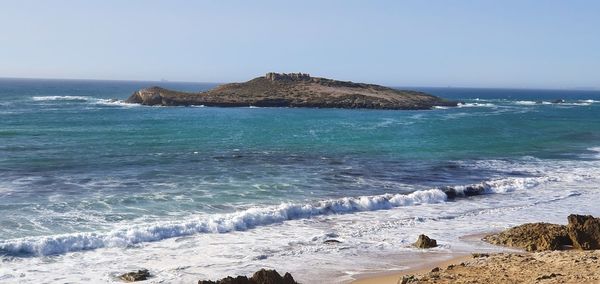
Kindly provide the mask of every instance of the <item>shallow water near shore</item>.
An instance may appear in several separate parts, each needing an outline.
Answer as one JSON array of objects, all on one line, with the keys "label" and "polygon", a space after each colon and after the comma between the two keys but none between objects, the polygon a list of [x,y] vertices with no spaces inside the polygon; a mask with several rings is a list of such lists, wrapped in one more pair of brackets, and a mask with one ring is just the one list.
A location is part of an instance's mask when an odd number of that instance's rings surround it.
[{"label": "shallow water near shore", "polygon": [[[121,101],[137,89],[158,83],[146,82],[61,81],[1,79],[0,84],[0,252],[0,282],[113,281],[119,272],[145,267],[155,275],[151,282],[187,282],[236,274],[249,274],[264,266],[289,271],[300,281],[346,282],[355,275],[379,269],[401,270],[400,259],[424,253],[409,247],[419,233],[427,233],[443,245],[429,253],[465,252],[498,248],[459,239],[463,236],[531,221],[565,222],[569,213],[600,215],[600,182],[600,92],[572,91],[421,88],[435,95],[464,101],[459,107],[419,111],[265,108],[150,107],[127,104]],[[450,186],[458,189],[471,185],[481,185],[486,195],[448,199],[441,189]],[[213,84],[166,83],[166,87],[191,91],[209,89]],[[551,102],[558,98],[567,101],[558,105]],[[342,243],[323,243],[335,239]]]}]

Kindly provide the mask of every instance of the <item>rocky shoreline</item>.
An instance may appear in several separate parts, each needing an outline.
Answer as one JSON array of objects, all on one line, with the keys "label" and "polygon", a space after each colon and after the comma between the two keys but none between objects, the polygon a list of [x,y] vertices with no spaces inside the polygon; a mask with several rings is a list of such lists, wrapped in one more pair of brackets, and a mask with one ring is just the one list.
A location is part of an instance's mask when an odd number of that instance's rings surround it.
[{"label": "rocky shoreline", "polygon": [[242,83],[233,83],[221,85],[206,92],[192,93],[170,90],[159,87],[151,87],[134,92],[125,102],[129,103],[156,106],[184,106],[197,105],[223,107],[246,107],[250,106],[263,107],[298,107],[321,108],[348,108],[414,110],[430,109],[437,106],[451,107],[457,106],[458,102],[444,99],[422,92],[407,90],[400,90],[372,84],[356,83],[315,77],[302,73],[283,74],[279,73],[268,73],[264,76]]},{"label": "rocky shoreline", "polygon": [[[589,215],[569,215],[567,225],[543,223],[529,223],[514,227],[501,232],[487,235],[482,239],[492,244],[522,249],[520,253],[473,253],[469,259],[460,258],[460,262],[441,267],[435,267],[427,271],[415,274],[398,274],[397,278],[386,276],[385,282],[382,278],[362,279],[360,283],[399,283],[403,284],[414,283],[600,283],[600,219]],[[250,276],[229,276],[219,280],[199,280],[197,284],[297,284],[291,274],[286,272],[283,276],[274,270],[261,269]],[[152,277],[146,269],[122,274],[119,278],[125,282],[142,281]],[[436,240],[420,234],[413,246],[422,249],[428,249],[438,246]]]},{"label": "rocky shoreline", "polygon": [[506,246],[526,250],[522,253],[498,253],[494,254],[474,253],[471,259],[442,268],[436,267],[425,273],[398,276],[398,283],[404,284],[411,283],[600,283],[600,237],[600,219],[587,215],[569,215],[567,225],[563,225],[544,223],[529,223],[514,227],[502,232],[488,235],[482,239],[493,244]]}]

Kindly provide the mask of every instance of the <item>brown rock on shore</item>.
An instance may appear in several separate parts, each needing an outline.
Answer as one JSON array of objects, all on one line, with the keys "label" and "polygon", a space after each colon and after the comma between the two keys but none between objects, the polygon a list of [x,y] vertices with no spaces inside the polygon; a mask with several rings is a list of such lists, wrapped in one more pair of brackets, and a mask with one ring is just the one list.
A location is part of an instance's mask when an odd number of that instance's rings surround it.
[{"label": "brown rock on shore", "polygon": [[286,272],[283,277],[275,270],[271,270],[261,269],[253,274],[253,276],[249,278],[245,276],[229,277],[224,278],[220,280],[213,281],[209,280],[202,280],[198,281],[198,284],[297,284],[297,283],[290,274]]},{"label": "brown rock on shore", "polygon": [[600,248],[600,219],[592,216],[576,215],[570,215],[568,218],[568,226],[555,224],[543,223],[530,223],[514,227],[500,233],[486,236],[483,240],[493,244],[522,248],[529,251],[559,250],[572,247],[577,249],[588,250]]},{"label": "brown rock on shore", "polygon": [[328,108],[356,108],[379,109],[430,109],[435,106],[457,106],[458,102],[446,100],[423,92],[404,90],[399,90],[372,84],[347,82],[315,77],[301,73],[282,74],[276,73],[268,73],[264,76],[256,78],[246,82],[225,84],[205,92],[197,93],[180,92],[157,87],[153,87],[136,91],[125,102],[147,105],[176,106],[198,105],[226,107],[241,107],[246,106],[269,107],[305,107]]},{"label": "brown rock on shore", "polygon": [[582,215],[569,215],[568,220],[567,230],[569,236],[572,241],[574,248],[585,250],[589,250],[600,249],[600,218],[595,218],[589,215],[586,216]]},{"label": "brown rock on shore", "polygon": [[483,239],[486,241],[493,244],[521,248],[530,251],[559,250],[564,246],[572,244],[568,234],[566,226],[546,223],[530,223],[514,227],[500,233],[487,236]]}]

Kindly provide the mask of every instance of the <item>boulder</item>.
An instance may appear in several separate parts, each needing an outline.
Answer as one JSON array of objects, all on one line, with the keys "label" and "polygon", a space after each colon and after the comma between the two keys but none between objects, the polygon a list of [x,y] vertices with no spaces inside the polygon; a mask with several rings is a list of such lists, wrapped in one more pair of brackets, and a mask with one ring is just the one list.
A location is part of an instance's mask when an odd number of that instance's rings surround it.
[{"label": "boulder", "polygon": [[271,270],[261,269],[253,274],[253,276],[249,278],[245,276],[238,276],[234,278],[229,276],[220,280],[213,281],[209,280],[202,280],[198,281],[198,284],[297,284],[297,283],[290,274],[286,272],[283,277],[275,270]]},{"label": "boulder", "polygon": [[251,279],[257,284],[294,284],[296,283],[293,278],[289,273],[285,273],[283,277],[275,270],[270,270],[262,269],[256,272],[255,272]]},{"label": "boulder", "polygon": [[119,280],[120,279],[127,282],[133,282],[147,280],[147,278],[151,276],[150,275],[149,271],[146,269],[142,269],[140,270],[126,273],[119,276]]},{"label": "boulder", "polygon": [[250,282],[249,278],[245,276],[238,276],[235,278],[228,276],[228,277],[215,281],[206,280],[202,280],[198,281],[198,284],[250,284],[253,282]]},{"label": "boulder", "polygon": [[572,242],[573,247],[577,249],[588,250],[593,250],[600,249],[600,218],[595,218],[589,215],[569,215],[567,228],[568,234]]},{"label": "boulder", "polygon": [[423,234],[420,234],[416,242],[413,244],[418,248],[424,248],[424,249],[428,248],[432,248],[437,246],[437,241],[434,239],[432,239],[427,236]]},{"label": "boulder", "polygon": [[571,241],[567,232],[567,227],[562,225],[543,223],[529,223],[514,227],[500,233],[486,236],[484,240],[490,243],[494,244],[521,248],[530,251],[561,250],[565,246],[571,245]]}]

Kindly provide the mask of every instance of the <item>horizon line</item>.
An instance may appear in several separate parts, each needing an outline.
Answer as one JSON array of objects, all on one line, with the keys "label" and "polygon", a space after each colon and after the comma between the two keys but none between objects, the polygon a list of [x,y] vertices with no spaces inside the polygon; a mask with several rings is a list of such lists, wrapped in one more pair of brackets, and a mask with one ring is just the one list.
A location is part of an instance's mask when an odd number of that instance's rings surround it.
[{"label": "horizon line", "polygon": [[[214,84],[218,85],[230,83],[235,83],[233,82],[219,82],[197,81],[188,81],[170,80],[162,79],[158,80],[138,79],[108,79],[86,78],[53,78],[31,77],[6,77],[0,76],[0,80],[28,80],[51,81],[87,81],[110,82],[137,82],[160,83],[177,83],[184,84],[182,83],[203,84]],[[596,92],[600,91],[600,87],[565,87],[561,88],[543,87],[494,87],[488,86],[484,87],[464,86],[455,86],[451,85],[443,86],[427,86],[382,84],[380,85],[395,88],[430,88],[461,89],[494,89],[517,90],[537,90],[560,91],[585,91]]]}]

